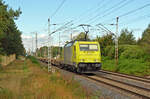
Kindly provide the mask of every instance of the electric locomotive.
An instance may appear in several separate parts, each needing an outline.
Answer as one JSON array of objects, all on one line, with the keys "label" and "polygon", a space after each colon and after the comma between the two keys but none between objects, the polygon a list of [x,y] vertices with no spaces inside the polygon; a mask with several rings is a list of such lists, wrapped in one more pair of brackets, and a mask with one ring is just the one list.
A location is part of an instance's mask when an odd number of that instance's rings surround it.
[{"label": "electric locomotive", "polygon": [[65,45],[63,51],[63,64],[65,64],[65,68],[66,66],[69,70],[70,69],[79,73],[90,72],[97,71],[101,69],[101,57],[100,46],[98,42],[94,41],[72,41],[74,42],[70,42]]}]

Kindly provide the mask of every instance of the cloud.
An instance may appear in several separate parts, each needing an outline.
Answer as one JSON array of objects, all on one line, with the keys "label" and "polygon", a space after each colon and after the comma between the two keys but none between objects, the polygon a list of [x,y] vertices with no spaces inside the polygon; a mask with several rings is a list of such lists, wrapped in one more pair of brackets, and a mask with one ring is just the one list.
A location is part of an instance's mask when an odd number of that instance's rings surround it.
[{"label": "cloud", "polygon": [[[35,39],[36,41],[35,35],[21,34],[23,35],[21,35],[24,46],[26,50],[30,50],[28,49],[32,50],[32,46],[33,46],[33,50],[35,50],[35,45],[36,43]],[[42,46],[40,45],[44,45],[45,44],[41,44],[47,41],[48,40],[48,36],[45,34],[39,34],[37,35],[38,41],[38,48]]]},{"label": "cloud", "polygon": [[[21,35],[24,46],[27,51],[30,49],[31,51],[32,49],[33,46],[33,51],[35,51],[36,43],[35,34],[30,35],[32,34],[23,34]],[[38,41],[38,48],[42,47],[43,46],[47,46],[48,44],[48,34],[39,34],[37,35]],[[61,45],[59,46],[63,46],[64,45],[66,41],[70,41],[70,37],[71,37],[70,33],[66,32],[62,33],[60,35],[60,43]],[[58,34],[54,34],[50,40],[52,41],[50,41],[53,46],[58,46],[59,44],[59,38]],[[77,31],[72,31],[73,34],[72,37],[76,36],[80,33]]]}]

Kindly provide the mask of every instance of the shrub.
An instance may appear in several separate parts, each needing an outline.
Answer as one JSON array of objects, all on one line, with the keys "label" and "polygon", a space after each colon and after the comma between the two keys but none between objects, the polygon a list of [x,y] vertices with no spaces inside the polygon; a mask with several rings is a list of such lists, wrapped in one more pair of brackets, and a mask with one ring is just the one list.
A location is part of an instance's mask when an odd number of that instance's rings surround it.
[{"label": "shrub", "polygon": [[[118,56],[121,58],[130,58],[130,59],[134,58],[138,59],[141,58],[145,58],[143,57],[147,58],[148,56],[147,57],[145,52],[140,46],[136,45],[120,45],[119,48]],[[106,55],[109,59],[113,59],[115,55],[115,50],[114,46],[108,46],[104,49],[105,57]]]},{"label": "shrub", "polygon": [[103,66],[102,64],[102,69],[110,71],[118,72],[132,75],[143,76],[150,75],[150,62],[147,61],[147,62],[143,59],[142,58],[140,59],[119,59],[119,63],[117,67],[115,64],[115,60],[109,60],[105,58],[104,57]]},{"label": "shrub", "polygon": [[115,53],[115,49],[114,46],[108,46],[104,49],[103,53],[104,51],[104,56],[108,56],[106,57],[110,59],[114,58]]},{"label": "shrub", "polygon": [[140,58],[144,58],[144,55],[147,55],[143,52],[145,51],[143,50],[138,46],[130,46],[128,45],[125,50],[121,53],[120,58],[131,58],[129,59],[134,58],[139,59]]}]

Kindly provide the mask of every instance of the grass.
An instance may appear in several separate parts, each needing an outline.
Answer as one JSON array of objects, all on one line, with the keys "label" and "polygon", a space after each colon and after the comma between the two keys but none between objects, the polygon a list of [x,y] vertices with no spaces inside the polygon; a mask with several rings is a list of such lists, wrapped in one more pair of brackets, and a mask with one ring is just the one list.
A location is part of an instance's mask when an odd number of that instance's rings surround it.
[{"label": "grass", "polygon": [[5,99],[11,99],[12,99],[13,96],[14,98],[13,92],[9,90],[6,88],[5,89],[1,88],[0,91],[0,99],[4,99],[3,97],[5,97]]},{"label": "grass", "polygon": [[57,71],[54,73],[47,73],[47,70],[44,70],[39,67],[39,61],[38,63],[36,58],[30,57],[23,61],[24,60],[17,60],[5,68],[4,69],[3,73],[0,73],[0,79],[1,77],[0,84],[0,99],[97,99],[97,98],[87,93],[85,89],[80,86],[80,84],[72,79],[71,80],[67,80],[66,78],[61,76],[59,72]]},{"label": "grass", "polygon": [[28,56],[27,59],[29,59],[33,62],[32,63],[39,65],[40,64],[38,60],[39,59],[37,59],[33,56]]},{"label": "grass", "polygon": [[[69,80],[68,80],[61,76],[59,72],[56,72],[51,75],[50,76],[50,81],[54,83],[53,87],[54,85],[56,89],[59,87],[59,88],[66,89],[63,91],[67,90],[70,94],[71,91],[72,94],[72,99],[74,97],[76,97],[76,99],[86,99],[87,98],[86,91],[80,86],[79,82],[74,81],[73,79]],[[53,91],[56,93],[57,93],[58,90]],[[69,98],[67,99],[70,99],[71,97]]]},{"label": "grass", "polygon": [[26,59],[23,64],[23,68],[24,72],[28,72],[29,70],[27,66]]},{"label": "grass", "polygon": [[109,59],[105,57],[104,56],[103,61],[102,69],[110,71],[112,71],[126,74],[138,76],[149,76],[150,74],[150,63],[149,61],[145,61],[145,60],[141,58],[142,59],[125,59],[121,58],[120,57],[118,66],[115,65],[115,61],[114,59],[112,60]]}]

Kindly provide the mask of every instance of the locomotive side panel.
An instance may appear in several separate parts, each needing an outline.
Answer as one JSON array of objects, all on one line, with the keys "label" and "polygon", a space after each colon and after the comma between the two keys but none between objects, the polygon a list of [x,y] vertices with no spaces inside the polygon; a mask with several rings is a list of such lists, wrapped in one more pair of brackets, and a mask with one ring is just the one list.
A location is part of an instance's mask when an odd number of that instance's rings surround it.
[{"label": "locomotive side panel", "polygon": [[72,46],[73,45],[69,44],[65,46],[64,49],[64,63],[70,65],[72,64],[72,53],[73,55]]}]

